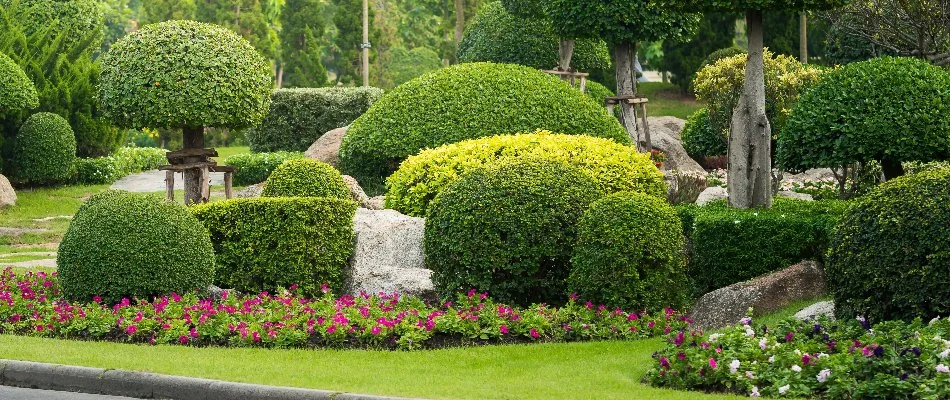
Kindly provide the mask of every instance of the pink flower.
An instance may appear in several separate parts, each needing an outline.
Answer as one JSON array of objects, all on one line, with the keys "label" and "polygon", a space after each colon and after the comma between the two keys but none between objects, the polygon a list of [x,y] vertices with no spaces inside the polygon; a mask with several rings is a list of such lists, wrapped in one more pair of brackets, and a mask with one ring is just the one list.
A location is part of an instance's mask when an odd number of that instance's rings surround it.
[{"label": "pink flower", "polygon": [[509,328],[505,325],[503,325],[499,327],[499,330],[502,335],[507,335],[509,332]]},{"label": "pink flower", "polygon": [[540,336],[536,328],[531,328],[530,333],[530,335],[531,337],[536,339],[540,337]]},{"label": "pink flower", "polygon": [[190,336],[193,338],[198,338],[199,335],[196,329],[197,328],[192,327],[189,332]]},{"label": "pink flower", "polygon": [[45,327],[44,325],[40,324],[35,326],[35,330],[38,332],[40,332],[44,331]]},{"label": "pink flower", "polygon": [[670,364],[667,358],[665,357],[660,357],[659,362],[661,366],[665,369],[670,369]]},{"label": "pink flower", "polygon": [[330,326],[326,328],[326,332],[329,334],[330,334],[334,333],[337,329],[337,327],[335,324],[331,324]]},{"label": "pink flower", "polygon": [[100,303],[102,302],[102,298],[100,296],[96,295],[97,296],[93,296],[93,302],[96,303]]},{"label": "pink flower", "polygon": [[255,342],[259,342],[261,341],[261,337],[258,331],[254,331],[251,335],[253,341]]},{"label": "pink flower", "polygon": [[135,325],[131,325],[126,328],[127,335],[133,335],[137,332],[137,328]]},{"label": "pink flower", "polygon": [[569,296],[570,300],[575,301],[578,299],[578,295],[575,293],[571,293]]},{"label": "pink flower", "polygon": [[324,293],[329,293],[331,289],[327,283],[323,283],[321,286],[321,292]]},{"label": "pink flower", "polygon": [[812,358],[808,353],[803,354],[801,361],[802,360],[803,365],[808,365],[810,362]]},{"label": "pink flower", "polygon": [[718,365],[715,359],[714,358],[710,358],[709,361],[709,365],[712,369],[716,369]]},{"label": "pink flower", "polygon": [[179,338],[179,342],[182,344],[187,344],[189,340],[187,336],[183,335],[182,334]]},{"label": "pink flower", "polygon": [[372,335],[376,336],[380,334],[381,332],[381,328],[378,324],[371,329],[371,331]]}]

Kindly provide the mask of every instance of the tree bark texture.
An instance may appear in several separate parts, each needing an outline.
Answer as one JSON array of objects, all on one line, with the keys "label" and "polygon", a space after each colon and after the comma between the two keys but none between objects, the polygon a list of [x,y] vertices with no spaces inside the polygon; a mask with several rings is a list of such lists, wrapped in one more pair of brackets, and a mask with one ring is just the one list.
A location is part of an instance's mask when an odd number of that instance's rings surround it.
[{"label": "tree bark texture", "polygon": [[[631,43],[620,43],[611,45],[616,73],[617,88],[616,92],[618,97],[632,97],[636,95],[636,81],[634,63],[634,58],[636,54],[636,45]],[[622,118],[621,123],[627,131],[630,138],[637,146],[637,150],[641,152],[645,151],[645,145],[641,143],[640,132],[634,106],[621,99],[620,103]]]},{"label": "tree bark texture", "polygon": [[455,44],[457,49],[462,39],[464,31],[465,25],[464,4],[464,0],[455,0],[455,14],[456,18],[455,27]]},{"label": "tree bark texture", "polygon": [[369,49],[367,45],[369,42],[369,4],[368,0],[363,0],[363,14],[362,18],[363,28],[363,44],[361,44],[361,73],[364,88],[369,86]]},{"label": "tree bark texture", "polygon": [[729,204],[735,208],[771,207],[772,201],[771,172],[771,128],[765,110],[765,102],[762,11],[750,10],[747,13],[748,56],[743,90],[732,118],[728,152],[728,188]]},{"label": "tree bark texture", "polygon": [[[204,201],[201,191],[201,175],[200,171],[196,169],[184,171],[184,200],[186,204],[200,203]],[[200,149],[204,149],[204,131],[203,127],[186,127],[182,129],[183,133],[183,149],[187,149],[191,148]]]},{"label": "tree bark texture", "polygon": [[571,62],[574,50],[575,44],[575,40],[568,40],[562,39],[559,43],[559,64],[558,66],[561,71],[571,71]]},{"label": "tree bark texture", "polygon": [[800,61],[804,64],[808,64],[808,53],[807,30],[807,14],[803,11],[800,16]]}]

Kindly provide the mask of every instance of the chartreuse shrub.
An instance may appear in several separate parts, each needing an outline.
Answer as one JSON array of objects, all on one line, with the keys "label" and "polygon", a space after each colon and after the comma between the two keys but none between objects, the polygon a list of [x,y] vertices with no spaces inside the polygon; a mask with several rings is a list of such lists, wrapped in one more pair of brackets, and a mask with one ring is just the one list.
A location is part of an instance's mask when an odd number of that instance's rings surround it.
[{"label": "chartreuse shrub", "polygon": [[834,235],[826,269],[828,277],[829,288],[835,299],[836,313],[842,318],[853,318],[857,313],[875,321],[898,319],[908,321],[918,317],[926,319],[950,315],[950,223],[950,168],[910,175],[885,183],[857,201],[845,214]]},{"label": "chartreuse shrub", "polygon": [[580,169],[558,161],[529,159],[498,164],[469,172],[443,190],[433,203],[425,221],[424,247],[427,266],[433,270],[432,278],[438,292],[444,296],[469,288],[487,291],[501,301],[525,305],[537,302],[563,303],[566,279],[570,271],[570,259],[576,238],[577,224],[588,206],[602,196],[597,183]]},{"label": "chartreuse shrub", "polygon": [[282,152],[248,153],[243,153],[230,156],[224,160],[224,164],[237,167],[233,177],[233,183],[236,185],[251,185],[264,182],[277,167],[287,160],[303,158],[303,153],[299,152]]},{"label": "chartreuse shrub", "polygon": [[777,148],[777,160],[783,167],[798,170],[821,167],[831,167],[858,162],[881,161],[887,179],[897,176],[889,166],[900,168],[901,161],[929,161],[950,158],[950,73],[919,59],[884,57],[850,64],[832,72],[802,98],[794,107],[785,130],[779,136]]},{"label": "chartreuse shrub", "polygon": [[262,193],[262,197],[325,197],[343,199],[350,199],[349,190],[340,173],[330,165],[316,160],[305,158],[287,160],[275,169],[268,178]]},{"label": "chartreuse shrub", "polygon": [[156,169],[160,166],[168,164],[165,150],[159,148],[143,147],[123,147],[113,154],[109,156],[93,158],[77,158],[74,163],[75,171],[73,182],[84,184],[107,184],[112,183],[128,175],[144,171]]},{"label": "chartreuse shrub", "polygon": [[0,52],[0,117],[25,109],[34,108],[39,105],[36,89],[33,83],[21,68],[12,60],[6,55]]},{"label": "chartreuse shrub", "polygon": [[55,113],[36,113],[26,120],[20,128],[19,132],[14,141],[11,161],[12,167],[12,177],[15,182],[22,184],[48,184],[65,182],[73,175],[73,163],[76,158],[76,143],[74,134],[68,122],[63,118]]},{"label": "chartreuse shrub", "polygon": [[806,259],[822,260],[830,242],[833,229],[844,209],[846,203],[837,201],[809,202],[777,198],[772,209],[756,209],[744,210],[729,208],[722,201],[705,207],[687,206],[679,208],[684,227],[691,240],[692,252],[688,269],[688,274],[694,285],[695,294],[700,295],[707,292],[784,268]]},{"label": "chartreuse shrub", "polygon": [[273,92],[268,113],[259,126],[246,132],[248,142],[252,152],[305,151],[320,137],[328,131],[348,125],[366,111],[384,93],[381,89],[369,87],[351,88],[326,88],[277,89]]},{"label": "chartreuse shrub", "polygon": [[640,193],[622,192],[608,196],[593,203],[580,221],[570,275],[567,280],[568,291],[595,302],[628,309],[660,310],[667,307],[679,307],[685,304],[689,292],[685,269],[686,265],[682,224],[675,210],[662,199]]},{"label": "chartreuse shrub", "polygon": [[533,134],[504,135],[464,141],[424,151],[407,159],[387,181],[389,189],[386,198],[387,207],[409,215],[424,217],[432,202],[441,191],[458,180],[468,171],[499,161],[510,161],[527,157],[565,162],[579,168],[598,184],[603,194],[625,191],[640,192],[662,198],[666,196],[666,187],[662,175],[647,155],[638,153],[634,148],[605,139],[579,135],[552,134],[546,131],[538,131]]},{"label": "chartreuse shrub", "polygon": [[183,206],[156,196],[117,191],[108,191],[92,196],[78,211],[65,234],[58,250],[57,264],[64,295],[71,300],[89,301],[98,296],[108,303],[117,302],[123,298],[138,297],[144,299],[173,292],[184,293],[205,289],[213,282],[215,258],[207,232],[198,220]]},{"label": "chartreuse shrub", "polygon": [[541,129],[569,134],[584,134],[612,139],[622,144],[630,144],[629,137],[617,120],[608,114],[603,107],[557,78],[531,68],[509,64],[474,63],[458,65],[423,75],[392,90],[352,124],[343,140],[340,152],[341,170],[361,182],[388,177],[406,157],[416,154],[421,150],[469,139]]},{"label": "chartreuse shrub", "polygon": [[216,282],[219,286],[231,288],[244,292],[274,291],[296,285],[307,295],[318,296],[323,283],[341,291],[345,278],[345,268],[353,250],[353,219],[357,205],[349,200],[309,197],[271,198],[236,199],[193,206],[191,211],[208,228],[217,258]]},{"label": "chartreuse shrub", "polygon": [[687,119],[681,135],[684,148],[690,157],[700,160],[706,157],[713,157],[727,154],[727,138],[728,132],[717,131],[709,121],[709,109],[703,108],[697,111]]}]

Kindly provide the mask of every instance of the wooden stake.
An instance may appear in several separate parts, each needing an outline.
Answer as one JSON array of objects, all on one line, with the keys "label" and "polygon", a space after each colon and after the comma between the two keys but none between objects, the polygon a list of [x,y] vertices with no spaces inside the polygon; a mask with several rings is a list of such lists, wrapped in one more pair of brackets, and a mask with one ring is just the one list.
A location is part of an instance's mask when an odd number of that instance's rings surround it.
[{"label": "wooden stake", "polygon": [[210,175],[207,167],[202,167],[204,168],[200,168],[201,190],[201,203],[207,203],[210,197]]},{"label": "wooden stake", "polygon": [[166,186],[166,195],[168,200],[173,201],[175,200],[174,192],[174,188],[175,172],[173,171],[166,171],[166,180],[165,178]]},{"label": "wooden stake", "polygon": [[225,191],[226,199],[231,199],[233,196],[233,172],[225,172],[224,177]]}]

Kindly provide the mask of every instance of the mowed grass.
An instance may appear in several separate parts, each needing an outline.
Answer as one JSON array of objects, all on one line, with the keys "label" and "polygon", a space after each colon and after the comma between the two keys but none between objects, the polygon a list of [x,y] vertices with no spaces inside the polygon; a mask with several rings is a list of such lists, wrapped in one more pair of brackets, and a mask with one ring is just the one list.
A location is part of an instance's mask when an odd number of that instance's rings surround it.
[{"label": "mowed grass", "polygon": [[242,154],[251,152],[249,146],[237,146],[233,147],[219,147],[215,148],[218,153],[218,157],[214,157],[214,160],[220,165],[222,165],[225,159],[231,155]]},{"label": "mowed grass", "polygon": [[683,119],[686,119],[696,111],[702,107],[691,94],[684,93],[676,86],[670,83],[654,82],[642,82],[637,85],[638,94],[648,98],[647,111],[647,116],[671,116]]},{"label": "mowed grass", "polygon": [[35,245],[50,243],[58,243],[61,239],[70,222],[69,218],[58,218],[42,221],[36,220],[51,217],[73,216],[85,199],[94,194],[106,190],[108,185],[93,185],[91,186],[70,186],[46,188],[17,189],[17,202],[15,206],[0,210],[0,227],[45,230],[41,232],[26,232],[18,235],[8,234],[0,234],[0,252],[13,252],[8,250],[44,251],[42,246]]}]

